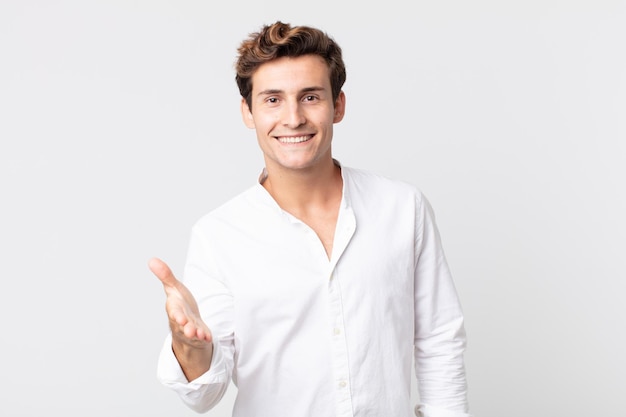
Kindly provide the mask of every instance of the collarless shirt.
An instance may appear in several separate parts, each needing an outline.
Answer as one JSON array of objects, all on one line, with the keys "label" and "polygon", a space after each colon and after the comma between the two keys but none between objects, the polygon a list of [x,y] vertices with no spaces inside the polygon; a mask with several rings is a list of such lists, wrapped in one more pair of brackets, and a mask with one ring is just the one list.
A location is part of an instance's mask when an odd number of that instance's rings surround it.
[{"label": "collarless shirt", "polygon": [[[158,379],[177,392],[187,405],[198,412],[208,411],[220,400],[232,379],[237,388],[233,417],[332,417],[407,417],[415,414],[430,417],[469,417],[463,356],[465,341],[462,311],[445,257],[430,205],[420,191],[412,185],[354,168],[342,167],[343,191],[330,260],[314,230],[281,208],[259,183],[200,219],[192,229],[183,282],[195,296],[203,319],[212,331],[214,350],[210,370],[188,383],[172,352],[171,335],[167,336],[159,359]],[[410,402],[411,368],[415,364],[420,403],[414,410]]]}]

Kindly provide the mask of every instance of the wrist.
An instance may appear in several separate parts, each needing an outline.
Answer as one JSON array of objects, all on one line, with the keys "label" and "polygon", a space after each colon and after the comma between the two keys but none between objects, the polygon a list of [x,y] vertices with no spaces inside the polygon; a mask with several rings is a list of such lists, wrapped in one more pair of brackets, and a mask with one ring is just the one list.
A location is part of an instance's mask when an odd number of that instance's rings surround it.
[{"label": "wrist", "polygon": [[192,381],[208,371],[210,369],[213,353],[213,342],[205,342],[200,345],[196,343],[192,344],[182,342],[172,338],[172,350],[176,358],[179,363],[184,374],[188,381]]}]

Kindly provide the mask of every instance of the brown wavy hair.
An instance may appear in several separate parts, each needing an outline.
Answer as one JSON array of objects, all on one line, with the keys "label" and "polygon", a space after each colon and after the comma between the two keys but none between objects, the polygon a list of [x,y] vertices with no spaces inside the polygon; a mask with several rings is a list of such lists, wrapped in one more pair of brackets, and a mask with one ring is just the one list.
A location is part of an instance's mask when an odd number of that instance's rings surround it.
[{"label": "brown wavy hair", "polygon": [[251,33],[248,38],[241,43],[238,49],[238,57],[235,65],[236,73],[236,81],[241,95],[252,110],[252,77],[255,71],[264,63],[283,57],[298,57],[304,55],[317,55],[323,58],[329,67],[333,101],[335,102],[346,79],[346,71],[341,48],[331,37],[321,30],[307,26],[294,26],[278,21],[270,25],[263,26],[260,31]]}]

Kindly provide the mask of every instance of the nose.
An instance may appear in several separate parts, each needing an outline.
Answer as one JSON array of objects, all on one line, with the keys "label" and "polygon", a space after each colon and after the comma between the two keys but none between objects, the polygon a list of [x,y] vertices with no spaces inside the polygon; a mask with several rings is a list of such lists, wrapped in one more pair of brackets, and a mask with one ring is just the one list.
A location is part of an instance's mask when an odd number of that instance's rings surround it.
[{"label": "nose", "polygon": [[282,124],[290,128],[296,128],[306,123],[306,118],[300,102],[298,100],[293,102],[287,102],[284,107],[282,114]]}]

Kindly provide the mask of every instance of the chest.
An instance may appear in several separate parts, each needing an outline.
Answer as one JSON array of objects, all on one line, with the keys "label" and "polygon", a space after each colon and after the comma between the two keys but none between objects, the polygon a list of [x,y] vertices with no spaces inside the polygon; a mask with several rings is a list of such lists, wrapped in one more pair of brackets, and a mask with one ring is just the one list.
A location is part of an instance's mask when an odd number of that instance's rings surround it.
[{"label": "chest", "polygon": [[338,215],[336,211],[326,212],[313,216],[302,216],[301,218],[302,222],[312,229],[316,235],[324,249],[327,256],[330,259],[332,252]]}]

